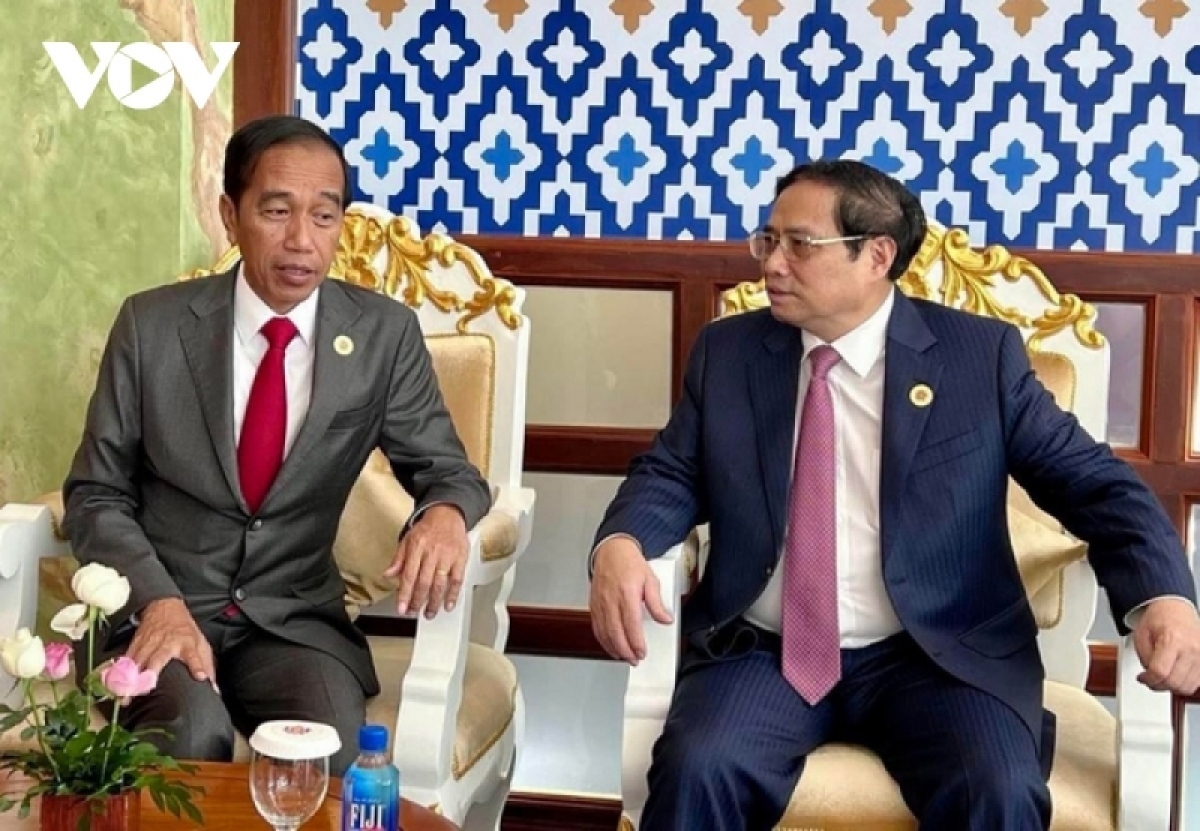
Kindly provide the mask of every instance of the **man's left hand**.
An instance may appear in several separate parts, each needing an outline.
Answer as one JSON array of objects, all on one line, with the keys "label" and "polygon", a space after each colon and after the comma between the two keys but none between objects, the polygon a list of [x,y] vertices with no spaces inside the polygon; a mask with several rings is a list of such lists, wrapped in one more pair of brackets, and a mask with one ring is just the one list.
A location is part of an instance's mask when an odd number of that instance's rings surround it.
[{"label": "man's left hand", "polygon": [[1167,691],[1182,695],[1193,695],[1200,686],[1200,616],[1189,601],[1173,598],[1160,598],[1149,603],[1145,608],[1135,630],[1134,642],[1137,653],[1145,671],[1139,675],[1139,681],[1155,691]]},{"label": "man's left hand", "polygon": [[443,608],[449,612],[456,605],[465,574],[469,545],[464,518],[457,508],[449,505],[434,505],[426,510],[401,541],[392,564],[385,572],[386,577],[398,577],[397,610],[403,616],[410,609],[431,619]]}]

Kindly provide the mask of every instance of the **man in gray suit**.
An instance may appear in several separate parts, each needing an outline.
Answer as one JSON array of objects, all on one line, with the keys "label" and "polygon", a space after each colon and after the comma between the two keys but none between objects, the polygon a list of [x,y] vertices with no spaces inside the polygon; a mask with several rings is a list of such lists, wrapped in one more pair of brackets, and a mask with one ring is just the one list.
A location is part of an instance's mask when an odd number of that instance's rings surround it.
[{"label": "man in gray suit", "polygon": [[234,134],[227,147],[221,213],[231,243],[240,246],[241,263],[227,274],[159,287],[130,297],[122,306],[108,341],[82,440],[64,487],[66,532],[81,563],[101,562],[125,574],[132,588],[129,604],[109,621],[100,659],[123,654],[161,675],[156,690],[120,709],[119,720],[129,729],[161,728],[151,740],[180,759],[230,759],[235,728],[247,735],[262,721],[279,718],[309,719],[336,726],[344,747],[331,764],[337,775],[353,760],[366,699],[380,691],[365,639],[348,618],[343,603],[344,585],[331,553],[340,513],[371,450],[381,448],[418,507],[401,537],[389,575],[398,578],[398,609],[433,615],[457,601],[468,552],[467,532],[491,507],[487,483],[469,462],[443,403],[417,319],[401,302],[327,278],[349,199],[349,172],[341,149],[325,132],[304,120],[282,115],[252,122]]}]

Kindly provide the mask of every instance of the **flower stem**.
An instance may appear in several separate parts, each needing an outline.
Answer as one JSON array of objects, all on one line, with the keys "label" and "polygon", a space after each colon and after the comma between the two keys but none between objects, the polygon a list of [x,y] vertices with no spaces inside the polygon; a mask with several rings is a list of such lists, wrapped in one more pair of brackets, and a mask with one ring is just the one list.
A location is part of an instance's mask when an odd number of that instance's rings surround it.
[{"label": "flower stem", "polygon": [[30,719],[42,751],[47,760],[50,765],[57,783],[60,777],[59,771],[56,763],[47,746],[42,726],[38,724],[36,713],[37,713],[37,706],[33,695],[31,683],[27,680],[25,684],[26,697],[30,706]]},{"label": "flower stem", "polygon": [[108,739],[105,745],[101,768],[101,775],[100,777],[101,789],[106,788],[108,784],[106,781],[107,771],[106,771],[109,754],[118,722],[118,718],[121,705],[121,700],[117,697],[113,702],[113,710],[111,720],[109,727],[109,734]]},{"label": "flower stem", "polygon": [[96,609],[89,606],[88,613],[88,662],[86,672],[84,673],[85,677],[94,669],[94,654]]}]

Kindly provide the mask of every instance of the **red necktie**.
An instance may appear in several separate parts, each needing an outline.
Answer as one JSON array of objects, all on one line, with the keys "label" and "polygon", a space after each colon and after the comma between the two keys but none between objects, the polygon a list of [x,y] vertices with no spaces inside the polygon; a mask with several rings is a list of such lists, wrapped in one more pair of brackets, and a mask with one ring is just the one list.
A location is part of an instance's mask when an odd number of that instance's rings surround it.
[{"label": "red necktie", "polygon": [[840,681],[841,663],[837,587],[836,486],[835,432],[833,404],[827,376],[840,357],[832,347],[820,346],[812,350],[810,359],[812,372],[802,411],[789,502],[788,529],[785,544],[785,573],[782,616],[782,666],[784,676],[809,704],[815,706]]},{"label": "red necktie", "polygon": [[261,331],[270,344],[257,369],[247,404],[238,449],[238,464],[241,489],[251,513],[257,512],[282,464],[287,430],[287,399],[284,362],[287,346],[297,333],[296,327],[287,317],[276,317],[264,324]]}]

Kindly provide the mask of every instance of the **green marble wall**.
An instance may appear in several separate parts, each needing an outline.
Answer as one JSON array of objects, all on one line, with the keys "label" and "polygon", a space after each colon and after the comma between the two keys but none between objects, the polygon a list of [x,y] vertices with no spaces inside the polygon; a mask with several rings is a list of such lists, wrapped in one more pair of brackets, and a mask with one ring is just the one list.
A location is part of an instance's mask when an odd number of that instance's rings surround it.
[{"label": "green marble wall", "polygon": [[172,96],[158,108],[145,111],[126,110],[112,96],[103,80],[83,111],[74,103],[41,45],[48,40],[72,42],[92,66],[91,41],[189,41],[201,46],[207,64],[213,63],[208,42],[233,40],[233,0],[25,0],[7,4],[0,22],[0,268],[0,502],[27,499],[60,486],[77,443],[105,337],[122,299],[132,292],[172,280],[178,273],[211,263],[224,244],[216,209],[223,149],[231,127],[233,70],[227,71],[216,94],[203,110],[196,110],[178,82]]}]

